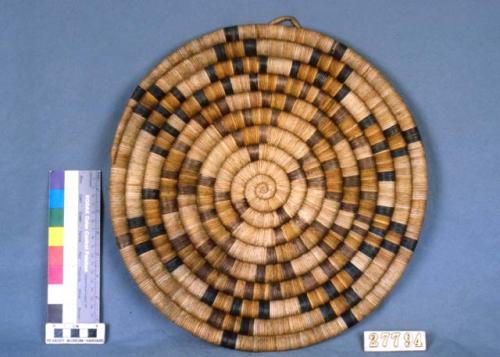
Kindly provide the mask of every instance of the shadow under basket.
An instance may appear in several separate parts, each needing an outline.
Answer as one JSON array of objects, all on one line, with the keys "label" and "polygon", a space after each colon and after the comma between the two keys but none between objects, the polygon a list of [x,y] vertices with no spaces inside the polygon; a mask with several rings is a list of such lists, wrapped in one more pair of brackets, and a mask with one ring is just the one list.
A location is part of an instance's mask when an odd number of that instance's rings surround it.
[{"label": "shadow under basket", "polygon": [[301,27],[294,17],[281,17],[268,24],[231,26],[209,33],[188,43],[165,58],[135,89],[120,120],[111,152],[110,205],[118,248],[133,279],[154,306],[174,323],[209,343],[249,351],[271,351],[293,349],[311,345],[342,333],[373,311],[398,281],[410,259],[418,241],[426,206],[427,180],[425,154],[417,128],[404,102],[380,72],[353,50],[328,36]]}]

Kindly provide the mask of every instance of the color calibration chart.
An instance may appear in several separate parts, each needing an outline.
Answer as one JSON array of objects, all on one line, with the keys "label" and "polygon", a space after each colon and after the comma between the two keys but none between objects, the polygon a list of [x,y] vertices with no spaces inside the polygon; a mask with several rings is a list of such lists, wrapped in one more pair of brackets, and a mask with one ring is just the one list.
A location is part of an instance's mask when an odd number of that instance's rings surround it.
[{"label": "color calibration chart", "polygon": [[46,328],[46,344],[101,344],[105,342],[105,324],[100,323],[100,247],[101,197],[101,171],[54,170],[49,172],[49,217],[48,240],[48,291],[47,295],[48,309]]}]

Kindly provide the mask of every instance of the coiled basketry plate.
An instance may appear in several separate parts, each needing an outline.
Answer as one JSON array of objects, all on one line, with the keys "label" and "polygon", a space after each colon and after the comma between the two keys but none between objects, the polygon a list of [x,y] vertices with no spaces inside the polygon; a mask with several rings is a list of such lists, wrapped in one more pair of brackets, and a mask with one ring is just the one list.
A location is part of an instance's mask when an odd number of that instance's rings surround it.
[{"label": "coiled basketry plate", "polygon": [[[110,200],[113,226],[120,252],[131,275],[148,299],[170,320],[208,342],[231,348],[254,351],[286,350],[310,345],[339,334],[358,322],[378,306],[400,277],[416,246],[424,215],[427,189],[426,162],[419,133],[405,104],[384,77],[355,51],[327,36],[300,27],[294,18],[285,17],[268,24],[230,26],[195,39],[166,57],[137,87],[127,105],[117,130],[111,154]],[[279,24],[288,19],[294,27]]]}]

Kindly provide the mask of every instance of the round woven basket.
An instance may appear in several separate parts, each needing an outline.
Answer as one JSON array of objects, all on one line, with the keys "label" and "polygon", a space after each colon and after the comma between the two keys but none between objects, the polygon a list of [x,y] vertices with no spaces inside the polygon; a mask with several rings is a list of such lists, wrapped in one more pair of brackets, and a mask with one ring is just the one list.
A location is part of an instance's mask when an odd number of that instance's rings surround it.
[{"label": "round woven basket", "polygon": [[134,90],[118,126],[111,154],[110,201],[113,225],[120,253],[135,282],[157,309],[175,323],[210,343],[248,351],[286,350],[310,345],[338,334],[357,323],[377,307],[399,279],[409,261],[417,243],[425,209],[427,186],[425,154],[418,130],[405,104],[384,77],[355,51],[327,36],[301,27],[294,17],[281,17],[268,24],[229,26],[195,39],[166,57]]}]

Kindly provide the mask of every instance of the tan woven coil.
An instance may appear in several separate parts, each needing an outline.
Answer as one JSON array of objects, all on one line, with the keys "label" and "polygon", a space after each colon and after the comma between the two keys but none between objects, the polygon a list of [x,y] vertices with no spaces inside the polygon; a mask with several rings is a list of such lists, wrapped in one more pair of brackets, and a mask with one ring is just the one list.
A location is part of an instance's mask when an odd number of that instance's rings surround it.
[{"label": "tan woven coil", "polygon": [[[269,351],[299,348],[333,337],[357,323],[377,307],[399,279],[409,261],[417,243],[425,210],[427,183],[425,155],[418,130],[404,102],[381,74],[353,50],[323,34],[302,28],[294,17],[281,17],[268,24],[230,26],[195,39],[166,57],[137,87],[127,105],[118,127],[111,152],[110,201],[113,226],[121,256],[136,283],[148,298],[171,321],[210,343],[243,350]],[[291,27],[282,25],[283,20],[291,23]]]}]

